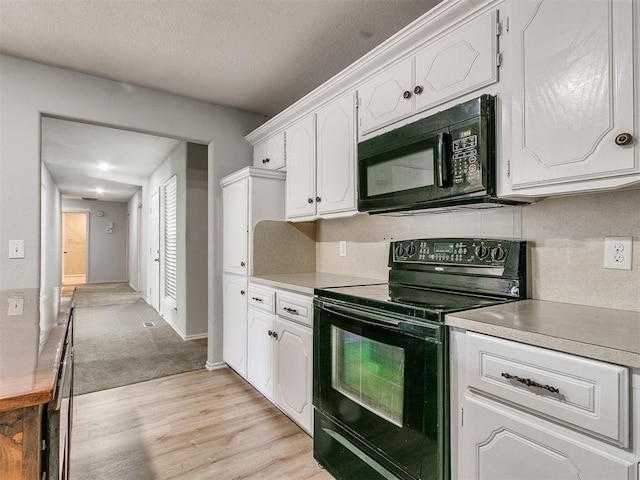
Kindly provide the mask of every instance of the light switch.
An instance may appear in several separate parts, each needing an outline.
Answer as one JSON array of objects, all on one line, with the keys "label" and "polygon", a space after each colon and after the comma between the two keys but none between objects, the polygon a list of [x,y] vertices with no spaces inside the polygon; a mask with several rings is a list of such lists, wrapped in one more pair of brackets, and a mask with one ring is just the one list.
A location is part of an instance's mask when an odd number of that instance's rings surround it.
[{"label": "light switch", "polygon": [[9,259],[20,259],[25,257],[24,250],[24,240],[9,240]]}]

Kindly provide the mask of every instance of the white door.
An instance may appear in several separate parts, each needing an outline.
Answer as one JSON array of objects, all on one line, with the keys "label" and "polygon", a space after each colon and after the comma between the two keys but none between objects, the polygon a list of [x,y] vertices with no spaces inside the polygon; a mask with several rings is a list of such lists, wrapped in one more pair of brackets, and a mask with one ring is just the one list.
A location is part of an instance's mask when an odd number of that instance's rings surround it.
[{"label": "white door", "polygon": [[274,383],[274,398],[276,403],[283,411],[306,431],[311,433],[312,405],[312,330],[307,327],[276,317],[275,324],[275,338],[277,345],[275,350]]},{"label": "white door", "polygon": [[353,92],[341,97],[319,111],[317,115],[317,209],[318,215],[350,211],[355,211],[357,207],[356,163],[355,106],[355,100]]},{"label": "white door", "polygon": [[246,371],[247,361],[247,302],[246,298],[247,282],[247,277],[230,274],[223,274],[223,360],[226,363],[245,379],[247,375]]},{"label": "white door", "polygon": [[271,400],[273,397],[273,359],[274,339],[273,335],[274,329],[274,315],[251,308],[249,308],[247,319],[247,343],[248,347],[247,356],[247,380],[266,397]]},{"label": "white door", "polygon": [[237,182],[227,185],[223,189],[223,272],[245,275],[249,272],[248,245],[248,217],[249,179],[245,178]]},{"label": "white door", "polygon": [[622,450],[529,415],[468,392],[465,396],[462,434],[463,444],[462,453],[463,457],[461,478],[472,478],[478,480],[538,480],[542,479],[565,480],[629,480],[638,478],[638,458]]},{"label": "white door", "polygon": [[633,98],[633,0],[581,2],[578,9],[575,1],[546,1],[520,0],[511,2],[509,37],[514,58],[509,65],[513,80],[512,156],[511,171],[513,189],[582,181],[634,172],[634,147],[616,145],[616,137],[624,132],[634,135]]},{"label": "white door", "polygon": [[287,219],[304,217],[309,218],[314,216],[316,211],[315,186],[315,115],[310,115],[290,127],[286,132],[286,156],[287,170],[286,193],[286,215]]},{"label": "white door", "polygon": [[149,234],[150,245],[149,252],[149,303],[156,311],[160,312],[160,195],[158,190],[151,195],[150,202],[150,211]]}]

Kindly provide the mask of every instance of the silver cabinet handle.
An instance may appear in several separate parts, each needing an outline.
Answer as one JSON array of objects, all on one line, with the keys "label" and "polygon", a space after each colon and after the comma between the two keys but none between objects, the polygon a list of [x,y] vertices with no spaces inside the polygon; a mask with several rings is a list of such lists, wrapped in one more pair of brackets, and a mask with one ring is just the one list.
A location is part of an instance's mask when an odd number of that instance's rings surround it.
[{"label": "silver cabinet handle", "polygon": [[559,389],[553,386],[540,384],[528,378],[523,378],[516,376],[504,372],[500,375],[508,380],[512,379],[525,385],[544,389],[552,393],[559,393]]}]

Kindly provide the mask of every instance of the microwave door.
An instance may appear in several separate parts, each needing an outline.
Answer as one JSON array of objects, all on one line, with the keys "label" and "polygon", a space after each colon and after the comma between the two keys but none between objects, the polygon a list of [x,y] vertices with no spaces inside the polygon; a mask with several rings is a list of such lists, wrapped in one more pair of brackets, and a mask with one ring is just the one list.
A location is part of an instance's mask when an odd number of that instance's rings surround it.
[{"label": "microwave door", "polygon": [[415,143],[386,151],[368,158],[360,159],[359,166],[359,210],[366,211],[392,209],[402,206],[421,203],[432,198],[442,197],[441,192],[449,187],[451,179],[448,150],[448,133],[441,133]]}]

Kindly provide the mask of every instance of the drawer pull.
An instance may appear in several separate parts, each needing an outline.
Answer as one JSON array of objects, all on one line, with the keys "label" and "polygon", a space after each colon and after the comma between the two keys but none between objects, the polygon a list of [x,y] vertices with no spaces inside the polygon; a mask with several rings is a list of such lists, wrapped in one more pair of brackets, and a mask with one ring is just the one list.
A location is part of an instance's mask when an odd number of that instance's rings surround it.
[{"label": "drawer pull", "polygon": [[256,297],[252,297],[252,301],[253,300],[257,302],[263,302],[263,299]]},{"label": "drawer pull", "polygon": [[299,312],[295,309],[290,308],[288,307],[284,307],[283,310],[291,314],[293,314],[297,315],[298,313]]},{"label": "drawer pull", "polygon": [[528,378],[523,378],[506,373],[502,372],[501,376],[507,379],[512,379],[521,383],[527,386],[531,387],[531,386],[544,389],[552,393],[559,393],[559,389],[548,385],[543,385],[536,382]]}]

